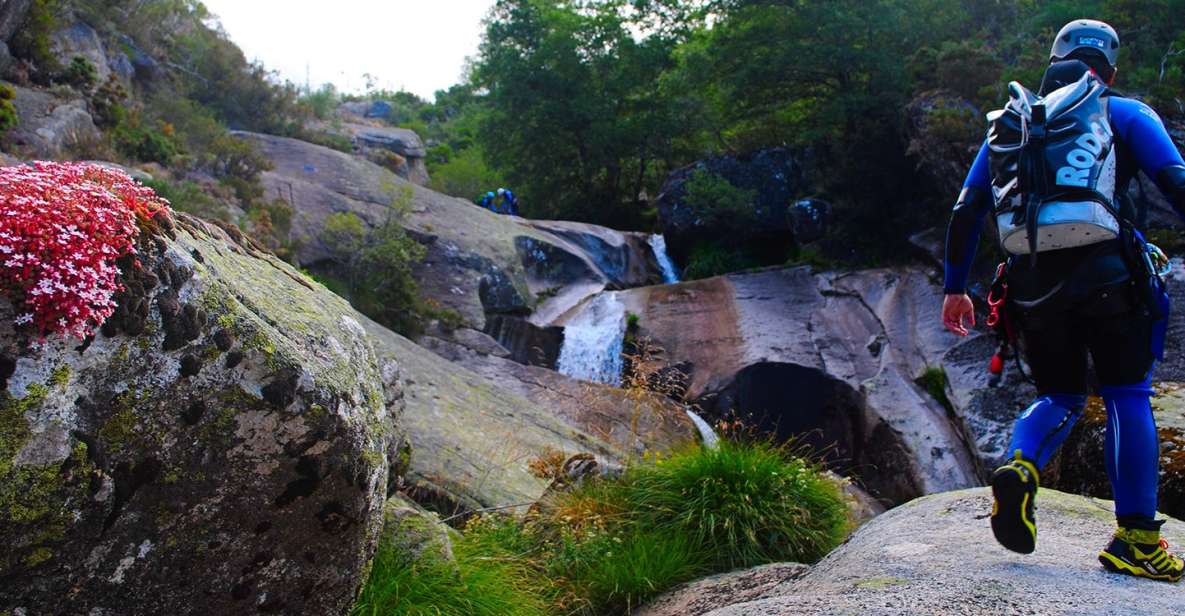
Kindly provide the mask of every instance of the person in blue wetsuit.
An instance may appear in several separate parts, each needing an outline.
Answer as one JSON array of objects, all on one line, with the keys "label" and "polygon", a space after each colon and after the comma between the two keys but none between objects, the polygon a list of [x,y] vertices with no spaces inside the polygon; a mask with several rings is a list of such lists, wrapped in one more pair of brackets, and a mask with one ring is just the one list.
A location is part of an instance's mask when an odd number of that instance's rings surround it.
[{"label": "person in blue wetsuit", "polygon": [[508,189],[500,188],[497,191],[497,200],[496,212],[502,214],[506,214],[514,216],[518,215],[517,201],[513,192]]},{"label": "person in blue wetsuit", "polygon": [[[1010,258],[1007,267],[1006,311],[1019,332],[1027,362],[1038,390],[1038,398],[1022,413],[1015,426],[1008,453],[1010,460],[991,475],[994,501],[991,524],[998,542],[1016,552],[1031,553],[1036,545],[1035,499],[1041,470],[1065,439],[1085,406],[1089,390],[1088,356],[1107,410],[1106,467],[1113,490],[1118,530],[1098,558],[1108,571],[1173,582],[1181,579],[1185,563],[1170,553],[1160,537],[1161,520],[1157,520],[1159,442],[1150,404],[1152,372],[1162,343],[1167,303],[1157,306],[1140,282],[1153,279],[1140,271],[1124,237],[1139,237],[1133,232],[1113,240],[1040,253],[1039,259]],[[1138,170],[1154,180],[1179,214],[1185,217],[1185,163],[1156,113],[1144,103],[1108,91],[1104,99],[1116,147],[1116,195],[1122,195]],[[994,206],[990,149],[986,142],[974,162],[953,211],[947,233],[942,318],[947,329],[964,337],[974,322],[973,306],[965,287],[985,218]],[[1109,87],[1116,74],[1120,38],[1108,24],[1090,20],[1075,20],[1058,32],[1040,94],[1045,95],[1091,71]]]},{"label": "person in blue wetsuit", "polygon": [[496,197],[494,191],[489,191],[480,199],[480,207],[491,211],[496,212],[495,205],[495,201]]}]

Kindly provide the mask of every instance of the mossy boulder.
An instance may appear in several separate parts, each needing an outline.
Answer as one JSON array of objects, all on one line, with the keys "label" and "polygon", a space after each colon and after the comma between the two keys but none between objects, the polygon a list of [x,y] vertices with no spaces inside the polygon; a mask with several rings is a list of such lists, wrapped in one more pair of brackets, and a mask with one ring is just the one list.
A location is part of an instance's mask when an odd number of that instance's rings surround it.
[{"label": "mossy boulder", "polygon": [[47,614],[343,614],[350,608],[378,539],[389,485],[399,478],[390,470],[406,457],[396,422],[402,410],[398,366],[391,357],[379,361],[350,305],[235,233],[180,215],[175,237],[141,237],[139,264],[125,257],[118,311],[92,340],[30,339],[13,329],[14,306],[0,298],[0,543],[0,613]]}]

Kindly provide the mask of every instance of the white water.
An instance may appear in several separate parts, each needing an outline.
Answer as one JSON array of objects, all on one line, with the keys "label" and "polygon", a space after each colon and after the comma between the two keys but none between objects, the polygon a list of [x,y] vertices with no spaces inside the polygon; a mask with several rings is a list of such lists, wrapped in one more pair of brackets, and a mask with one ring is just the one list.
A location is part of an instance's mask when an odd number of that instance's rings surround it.
[{"label": "white water", "polygon": [[670,284],[679,282],[680,280],[678,271],[667,253],[665,238],[662,234],[652,234],[649,239],[649,244],[652,248],[663,275],[664,283]]},{"label": "white water", "polygon": [[622,357],[626,320],[626,309],[614,292],[604,292],[590,299],[564,328],[564,339],[558,359],[558,372],[574,378],[620,386],[624,362]]},{"label": "white water", "polygon": [[700,434],[704,448],[714,449],[718,446],[719,439],[710,425],[699,415],[689,409],[684,410],[696,427]]}]

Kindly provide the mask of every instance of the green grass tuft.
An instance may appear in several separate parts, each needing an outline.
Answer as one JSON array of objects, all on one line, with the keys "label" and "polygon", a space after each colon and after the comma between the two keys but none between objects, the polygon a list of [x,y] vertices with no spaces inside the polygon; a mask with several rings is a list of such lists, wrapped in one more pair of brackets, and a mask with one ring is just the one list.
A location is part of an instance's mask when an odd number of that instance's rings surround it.
[{"label": "green grass tuft", "polygon": [[461,540],[454,545],[455,563],[431,559],[411,563],[390,541],[381,544],[373,560],[371,574],[358,599],[352,614],[356,616],[543,616],[549,613],[544,599],[531,587],[537,583],[525,561],[499,553],[491,548],[490,542]]},{"label": "green grass tuft", "polygon": [[724,442],[716,449],[690,448],[668,457],[638,463],[617,480],[590,482],[575,490],[548,498],[524,521],[496,514],[473,519],[454,546],[456,564],[407,564],[385,546],[375,558],[373,572],[355,611],[358,616],[384,614],[542,614],[592,616],[626,614],[663,592],[704,575],[777,561],[815,562],[840,543],[850,529],[850,516],[839,485],[810,463],[774,445]]}]

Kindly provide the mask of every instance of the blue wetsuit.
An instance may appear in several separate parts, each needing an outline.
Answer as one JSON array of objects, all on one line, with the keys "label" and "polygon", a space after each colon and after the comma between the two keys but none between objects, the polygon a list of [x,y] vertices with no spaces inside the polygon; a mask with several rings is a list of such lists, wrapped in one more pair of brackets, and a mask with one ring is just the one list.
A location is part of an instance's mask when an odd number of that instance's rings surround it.
[{"label": "blue wetsuit", "polygon": [[[1133,298],[1128,268],[1119,240],[1042,253],[1035,267],[1026,259],[1015,259],[1008,274],[1010,307],[1018,316],[1027,359],[1040,395],[1017,421],[1007,456],[1017,453],[1040,468],[1053,456],[1082,412],[1088,397],[1087,354],[1091,356],[1107,411],[1106,466],[1116,502],[1116,515],[1122,527],[1154,529],[1158,486],[1159,440],[1150,404],[1152,371],[1155,363],[1152,347],[1155,326]],[[1117,173],[1116,194],[1122,194],[1138,169],[1154,179],[1180,215],[1185,218],[1185,163],[1156,113],[1141,102],[1109,94],[1109,118],[1116,137]],[[947,293],[963,293],[985,219],[993,206],[988,150],[986,141],[971,167],[948,228],[944,286]]]}]

